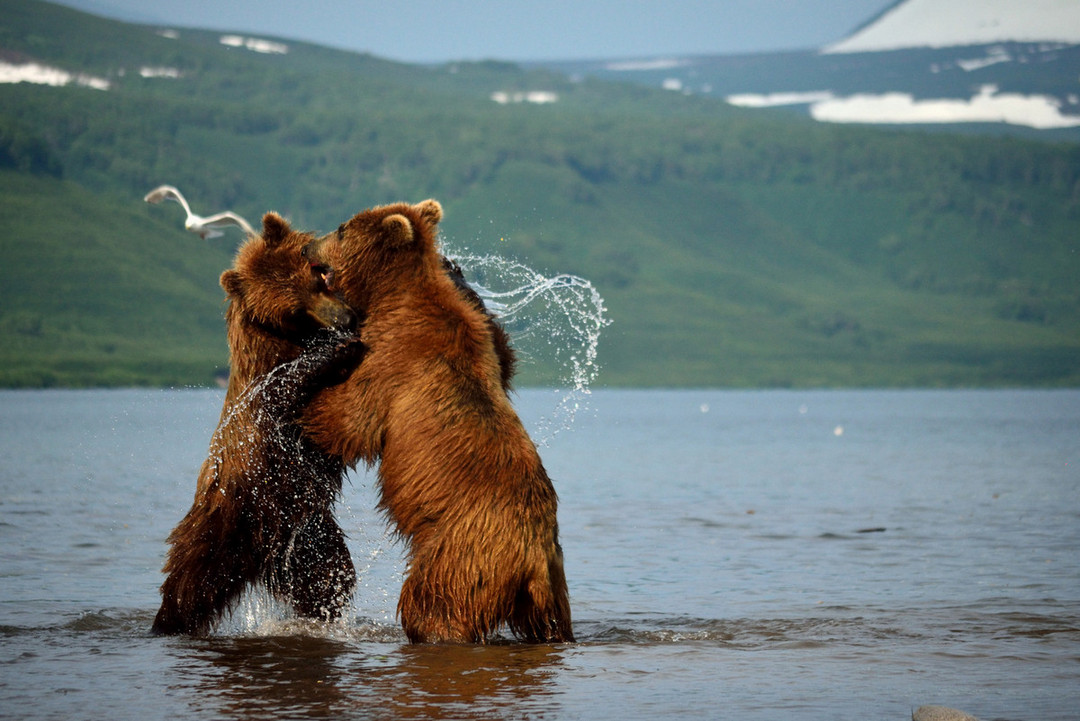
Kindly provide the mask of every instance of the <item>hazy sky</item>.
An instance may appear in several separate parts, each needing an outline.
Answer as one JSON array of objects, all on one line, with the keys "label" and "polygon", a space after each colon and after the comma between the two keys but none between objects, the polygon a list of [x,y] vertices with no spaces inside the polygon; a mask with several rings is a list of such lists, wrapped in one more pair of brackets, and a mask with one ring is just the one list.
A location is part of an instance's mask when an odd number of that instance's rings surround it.
[{"label": "hazy sky", "polygon": [[188,26],[313,41],[333,47],[370,52],[381,57],[411,62],[484,59],[529,60],[651,57],[680,54],[721,54],[814,48],[839,39],[895,2],[891,0],[506,0],[394,0],[110,0],[60,0],[64,4],[120,19],[182,27]]}]

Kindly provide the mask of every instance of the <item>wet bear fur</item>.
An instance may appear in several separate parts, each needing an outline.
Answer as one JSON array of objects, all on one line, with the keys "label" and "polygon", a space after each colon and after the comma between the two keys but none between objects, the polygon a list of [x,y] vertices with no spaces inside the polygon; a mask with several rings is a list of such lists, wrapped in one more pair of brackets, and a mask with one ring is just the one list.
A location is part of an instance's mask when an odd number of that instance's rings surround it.
[{"label": "wet bear fur", "polygon": [[453,260],[443,257],[442,264],[448,276],[453,282],[459,293],[475,307],[486,319],[491,332],[495,350],[499,361],[501,384],[505,393],[509,393],[512,389],[512,381],[516,370],[517,358],[508,334],[493,314],[489,312],[483,300],[473,287],[469,285],[460,266]]},{"label": "wet bear fur", "polygon": [[342,533],[332,509],[341,489],[344,467],[339,457],[329,456],[302,436],[294,417],[315,391],[338,381],[359,361],[364,348],[356,341],[326,329],[349,330],[355,325],[355,316],[312,272],[300,252],[313,236],[292,231],[282,218],[272,213],[264,216],[262,236],[251,236],[238,252],[233,268],[224,272],[220,281],[227,294],[226,328],[230,353],[230,375],[221,417],[200,474],[193,506],[170,534],[161,605],[151,629],[158,634],[200,634],[208,632],[221,615],[234,605],[248,586],[261,583],[303,617],[329,620],[340,616],[350,599],[357,577]]},{"label": "wet bear fur", "polygon": [[380,506],[406,543],[408,566],[397,611],[410,642],[486,642],[504,623],[518,639],[530,642],[573,641],[571,617],[556,518],[557,498],[538,453],[504,392],[506,375],[491,317],[455,286],[436,247],[437,224],[443,215],[438,202],[426,201],[416,205],[396,204],[359,212],[334,234],[312,244],[307,252],[313,263],[334,269],[337,288],[351,308],[364,316],[363,338],[367,352],[361,365],[340,385],[319,392],[302,414],[304,431],[326,451],[350,463],[379,461]]}]

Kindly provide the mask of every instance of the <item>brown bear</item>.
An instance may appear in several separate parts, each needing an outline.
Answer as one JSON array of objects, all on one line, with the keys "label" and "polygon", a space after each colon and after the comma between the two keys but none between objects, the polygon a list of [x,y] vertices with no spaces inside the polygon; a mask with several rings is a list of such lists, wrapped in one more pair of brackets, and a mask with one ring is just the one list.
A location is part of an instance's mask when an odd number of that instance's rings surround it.
[{"label": "brown bear", "polygon": [[301,422],[306,434],[327,452],[350,463],[379,461],[380,505],[408,545],[408,568],[397,610],[410,642],[484,642],[505,623],[517,638],[531,642],[573,641],[571,617],[556,518],[557,498],[538,453],[507,398],[503,366],[490,316],[456,288],[435,245],[442,209],[435,200],[414,205],[398,204],[361,211],[333,234],[311,244],[306,251],[318,276],[333,268],[335,284],[350,307],[363,316],[364,359],[342,384],[319,392],[303,412]]},{"label": "brown bear", "polygon": [[193,506],[168,537],[171,546],[164,569],[168,575],[161,588],[162,602],[151,629],[158,634],[205,633],[251,584],[261,583],[305,617],[333,620],[344,610],[356,583],[355,571],[341,530],[333,517],[333,505],[341,489],[344,467],[340,458],[329,456],[302,437],[294,416],[316,390],[338,380],[360,360],[362,345],[319,329],[350,330],[356,317],[310,270],[301,250],[314,236],[293,231],[282,218],[272,212],[264,217],[262,236],[251,236],[238,252],[233,268],[224,272],[220,280],[229,300],[226,318],[231,373],[220,421],[201,471]]}]

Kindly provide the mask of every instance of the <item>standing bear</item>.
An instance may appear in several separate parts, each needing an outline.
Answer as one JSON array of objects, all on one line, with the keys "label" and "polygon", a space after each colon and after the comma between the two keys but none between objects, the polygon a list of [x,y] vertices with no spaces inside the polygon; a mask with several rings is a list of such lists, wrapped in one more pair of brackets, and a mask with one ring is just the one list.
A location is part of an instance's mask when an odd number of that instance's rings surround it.
[{"label": "standing bear", "polygon": [[272,212],[264,217],[262,236],[251,236],[238,252],[233,268],[224,272],[220,280],[229,297],[226,319],[230,359],[230,376],[221,418],[200,474],[193,506],[168,537],[171,546],[164,569],[168,575],[161,588],[162,602],[151,629],[157,634],[204,633],[236,602],[247,586],[261,583],[305,617],[330,620],[339,616],[347,605],[357,579],[343,533],[333,515],[333,505],[341,490],[344,467],[341,458],[328,455],[302,436],[295,416],[316,390],[337,382],[359,362],[364,347],[348,336],[326,330],[351,331],[356,317],[311,270],[301,251],[314,236],[293,231],[283,219]]},{"label": "standing bear", "polygon": [[489,315],[455,288],[436,246],[437,225],[443,215],[439,203],[429,200],[416,205],[396,204],[360,212],[331,235],[309,245],[306,251],[316,278],[332,270],[334,282],[347,304],[363,318],[364,359],[342,384],[319,391],[302,413],[303,430],[321,449],[350,463],[379,461],[380,505],[408,545],[408,567],[397,611],[411,642],[484,642],[505,623],[519,639],[531,642],[573,641],[571,617],[556,518],[557,497],[536,449],[511,405],[504,388],[505,367]]}]

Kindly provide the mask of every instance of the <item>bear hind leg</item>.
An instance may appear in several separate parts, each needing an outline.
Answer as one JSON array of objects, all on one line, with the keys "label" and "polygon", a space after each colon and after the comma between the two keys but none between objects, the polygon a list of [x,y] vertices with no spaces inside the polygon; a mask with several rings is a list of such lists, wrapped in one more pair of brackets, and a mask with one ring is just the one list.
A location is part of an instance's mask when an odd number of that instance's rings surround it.
[{"label": "bear hind leg", "polygon": [[572,628],[569,598],[561,561],[549,564],[548,573],[530,579],[520,588],[514,600],[508,624],[514,635],[520,640],[531,643],[571,643],[575,641]]},{"label": "bear hind leg", "polygon": [[494,619],[488,619],[474,603],[456,603],[453,598],[458,595],[439,583],[440,575],[414,560],[404,580],[397,610],[404,632],[412,644],[439,643],[484,643],[497,624]]},{"label": "bear hind leg", "polygon": [[[252,556],[231,543],[216,544],[204,537],[185,544],[175,535],[167,566],[168,575],[161,587],[162,602],[150,631],[155,635],[206,634],[221,615],[236,603],[247,586],[257,580],[261,571],[257,565],[241,560]],[[233,540],[239,542],[240,533]]]},{"label": "bear hind leg", "polygon": [[276,572],[276,591],[302,617],[326,621],[336,620],[344,613],[352,597],[357,581],[355,569],[346,542],[344,533],[329,510],[312,518],[297,532],[290,549]]}]

